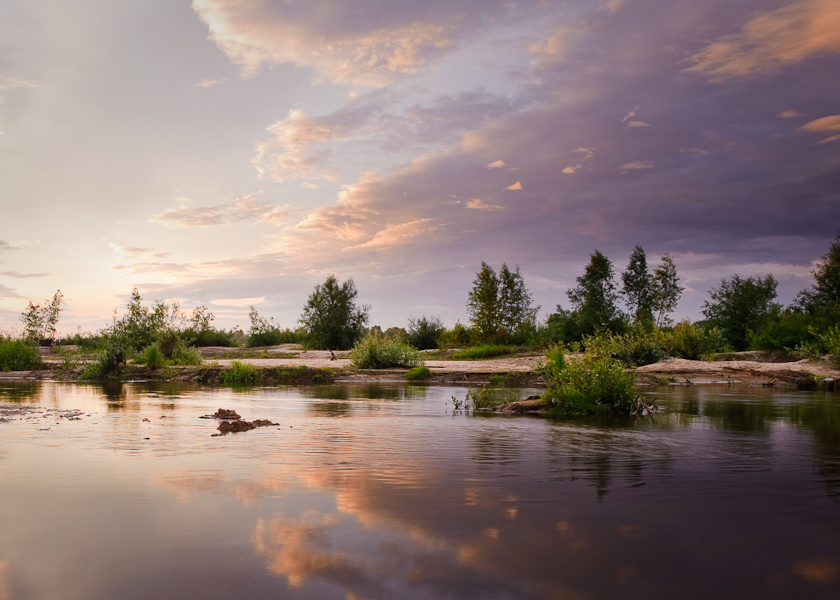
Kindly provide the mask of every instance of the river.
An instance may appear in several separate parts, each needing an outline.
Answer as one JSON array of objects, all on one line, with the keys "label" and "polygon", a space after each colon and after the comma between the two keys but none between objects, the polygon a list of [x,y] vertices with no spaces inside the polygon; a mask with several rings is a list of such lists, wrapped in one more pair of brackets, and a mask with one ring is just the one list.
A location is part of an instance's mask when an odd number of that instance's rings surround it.
[{"label": "river", "polygon": [[[565,420],[481,414],[455,409],[451,398],[463,399],[467,388],[393,385],[219,389],[139,383],[102,386],[47,382],[32,384],[0,383],[0,559],[0,600],[264,599],[456,599],[840,597],[840,395],[721,386],[648,389],[642,392],[667,410],[652,417]],[[248,420],[267,419],[278,424],[215,438],[217,421],[198,417],[231,408]]]}]

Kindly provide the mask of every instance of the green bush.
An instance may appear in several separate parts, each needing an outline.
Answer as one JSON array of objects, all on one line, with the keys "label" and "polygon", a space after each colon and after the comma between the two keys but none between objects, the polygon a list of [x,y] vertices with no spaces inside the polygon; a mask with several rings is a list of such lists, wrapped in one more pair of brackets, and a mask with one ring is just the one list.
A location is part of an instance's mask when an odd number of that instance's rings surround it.
[{"label": "green bush", "polygon": [[724,351],[727,346],[722,332],[716,327],[701,327],[691,323],[687,319],[674,326],[672,330],[660,329],[656,334],[659,346],[670,356],[692,360],[700,360],[711,354]]},{"label": "green bush", "polygon": [[547,361],[543,369],[543,376],[547,387],[543,397],[549,409],[556,413],[567,415],[590,414],[608,412],[631,412],[633,398],[637,397],[634,388],[635,373],[624,369],[620,362],[608,356],[599,356],[590,350],[568,362],[562,356],[563,349],[561,347],[549,352]]},{"label": "green bush", "polygon": [[146,347],[143,352],[143,361],[146,366],[151,369],[156,369],[165,365],[166,360],[158,344],[156,343]]},{"label": "green bush", "polygon": [[217,346],[220,347],[236,347],[239,345],[234,332],[230,331],[211,329],[206,329],[196,330],[192,328],[187,328],[183,333],[184,338],[190,340],[189,345],[197,347]]},{"label": "green bush", "polygon": [[405,374],[406,379],[413,381],[424,380],[430,378],[432,374],[429,368],[425,366],[420,366],[411,369]]},{"label": "green bush", "polygon": [[440,338],[445,329],[443,323],[439,317],[429,317],[423,316],[418,319],[410,318],[408,330],[406,336],[407,342],[413,347],[421,350],[426,349],[436,349]]},{"label": "green bush", "polygon": [[237,361],[232,361],[230,368],[220,371],[220,377],[224,385],[252,385],[261,383],[263,379],[263,373],[250,364]]},{"label": "green bush", "polygon": [[506,345],[494,344],[485,344],[469,348],[456,352],[452,355],[452,360],[479,360],[488,359],[515,352],[515,348]]},{"label": "green bush", "polygon": [[444,330],[441,334],[438,340],[440,344],[451,346],[464,346],[469,344],[473,337],[469,329],[459,322],[457,322],[455,326],[450,330]]},{"label": "green bush", "polygon": [[19,371],[39,369],[43,366],[39,350],[36,346],[23,340],[0,339],[0,370],[5,371]]},{"label": "green bush", "polygon": [[421,353],[407,344],[388,339],[372,332],[354,345],[350,352],[350,356],[354,365],[358,368],[375,369],[397,367],[413,367],[422,366],[424,362]]},{"label": "green bush", "polygon": [[627,333],[621,334],[615,334],[608,331],[602,331],[595,335],[585,337],[583,342],[586,349],[601,357],[611,357],[620,361],[625,367],[640,366],[655,363],[667,358],[668,354],[660,347],[654,334],[648,331],[642,325],[633,325]]},{"label": "green bush", "polygon": [[121,378],[125,371],[127,354],[123,338],[112,336],[107,338],[105,348],[100,351],[96,359],[87,365],[79,376],[80,379],[102,379]]},{"label": "green bush", "polygon": [[261,331],[252,331],[248,336],[246,345],[250,348],[259,347],[271,346],[289,343],[299,344],[305,342],[305,334],[300,332],[289,329],[282,329],[271,327]]}]

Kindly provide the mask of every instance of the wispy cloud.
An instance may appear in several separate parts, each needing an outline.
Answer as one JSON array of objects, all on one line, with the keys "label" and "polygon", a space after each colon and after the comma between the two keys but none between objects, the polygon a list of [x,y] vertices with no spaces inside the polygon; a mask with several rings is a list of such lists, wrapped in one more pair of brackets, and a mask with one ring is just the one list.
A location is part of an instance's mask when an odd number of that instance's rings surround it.
[{"label": "wispy cloud", "polygon": [[495,204],[490,203],[486,203],[480,199],[476,198],[475,199],[469,200],[466,204],[467,208],[476,210],[491,211],[498,211],[505,210],[503,206]]},{"label": "wispy cloud", "polygon": [[754,16],[739,33],[724,35],[690,58],[694,65],[686,70],[704,73],[716,81],[722,81],[734,76],[741,76],[774,70],[800,62],[811,57],[840,52],[840,13],[836,0],[801,0],[771,11],[763,11]]},{"label": "wispy cloud", "polygon": [[261,201],[250,195],[249,194],[231,203],[222,203],[217,205],[201,207],[183,206],[187,201],[181,200],[182,207],[170,208],[161,213],[152,216],[149,220],[175,228],[221,226],[246,221],[269,223],[283,223],[289,216],[287,207],[276,206],[267,201]]},{"label": "wispy cloud", "polygon": [[22,273],[11,271],[2,271],[0,275],[16,279],[20,279],[39,278],[46,277],[52,274],[47,272],[37,273]]},{"label": "wispy cloud", "polygon": [[515,183],[510,185],[505,188],[507,190],[514,191],[518,191],[523,190],[523,187],[520,181],[516,181]]},{"label": "wispy cloud", "polygon": [[654,161],[646,160],[638,160],[625,163],[618,168],[622,171],[635,170],[651,169],[656,167],[656,163]]}]

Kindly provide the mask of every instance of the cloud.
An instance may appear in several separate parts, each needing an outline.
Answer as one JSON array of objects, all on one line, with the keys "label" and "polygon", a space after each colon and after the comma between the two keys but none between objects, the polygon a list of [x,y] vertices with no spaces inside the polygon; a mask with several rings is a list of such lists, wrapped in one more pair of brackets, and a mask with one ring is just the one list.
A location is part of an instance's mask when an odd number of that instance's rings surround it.
[{"label": "cloud", "polygon": [[415,238],[419,237],[435,229],[436,228],[428,226],[432,222],[431,218],[415,219],[409,222],[390,225],[379,231],[367,242],[347,248],[347,250],[366,248],[378,248],[395,246],[404,244]]},{"label": "cloud", "polygon": [[777,70],[782,67],[798,63],[811,57],[840,52],[840,5],[834,0],[805,0],[787,5],[775,10],[760,12],[747,23],[739,33],[722,36],[690,58],[694,65],[685,70],[704,73],[714,81],[722,81],[734,76],[741,76]]},{"label": "cloud", "polygon": [[776,114],[777,118],[787,119],[798,118],[806,117],[803,113],[795,110],[783,110]]},{"label": "cloud", "polygon": [[503,160],[497,160],[495,161],[487,164],[487,168],[490,169],[496,168],[500,168],[505,166],[505,164]]},{"label": "cloud", "polygon": [[307,181],[305,181],[301,183],[301,187],[308,190],[312,190],[321,189],[322,187],[323,186]]},{"label": "cloud", "polygon": [[803,126],[802,129],[809,131],[833,131],[840,130],[840,115],[833,115],[831,116],[825,117],[811,121]]},{"label": "cloud", "polygon": [[170,208],[161,213],[152,216],[149,220],[174,228],[199,227],[226,225],[244,221],[270,223],[282,223],[290,216],[287,207],[277,207],[266,201],[260,201],[249,194],[230,203],[222,203],[214,206],[204,207],[194,207],[182,206],[178,208]]},{"label": "cloud", "polygon": [[245,307],[262,304],[266,299],[265,295],[258,297],[241,298],[227,299],[215,299],[210,301],[211,304],[220,306],[239,307]]},{"label": "cloud", "polygon": [[110,241],[108,244],[118,258],[126,260],[134,259],[142,257],[148,257],[160,259],[169,257],[169,253],[154,253],[151,248],[131,247],[124,246]]},{"label": "cloud", "polygon": [[518,181],[513,184],[506,187],[505,189],[508,190],[514,191],[518,191],[523,189],[523,187],[520,181]]},{"label": "cloud", "polygon": [[13,245],[7,242],[0,240],[0,251],[5,250],[11,250],[18,249]]},{"label": "cloud", "polygon": [[228,80],[226,79],[206,79],[194,85],[197,87],[207,88],[222,84]]},{"label": "cloud", "polygon": [[498,211],[505,210],[505,208],[499,205],[486,203],[480,199],[476,198],[471,200],[466,203],[467,208],[471,209],[487,211]]},{"label": "cloud", "polygon": [[253,76],[263,64],[293,64],[314,69],[320,79],[336,83],[372,86],[388,85],[401,75],[416,73],[455,51],[462,42],[478,31],[481,25],[491,23],[494,14],[513,12],[513,8],[499,2],[492,2],[480,13],[440,0],[411,1],[398,3],[352,3],[315,0],[304,2],[241,0],[193,0],[192,7],[209,29],[209,36],[230,59],[240,67],[245,78]]},{"label": "cloud", "polygon": [[0,275],[16,279],[40,278],[49,276],[52,274],[47,272],[37,273],[21,273],[10,271],[0,272]]},{"label": "cloud", "polygon": [[0,298],[19,299],[23,297],[18,293],[16,289],[0,284]]},{"label": "cloud", "polygon": [[649,127],[650,123],[644,121],[638,120],[632,120],[636,115],[636,111],[630,111],[621,121],[622,126],[630,128]]},{"label": "cloud", "polygon": [[625,163],[619,167],[619,170],[624,171],[631,170],[650,169],[655,167],[656,165],[654,161],[646,160],[639,160]]},{"label": "cloud", "polygon": [[568,175],[573,174],[577,172],[581,169],[581,165],[577,164],[579,165],[571,165],[564,168],[563,168],[561,172]]},{"label": "cloud", "polygon": [[840,134],[832,136],[819,141],[818,144],[823,144],[835,141],[840,140]]}]

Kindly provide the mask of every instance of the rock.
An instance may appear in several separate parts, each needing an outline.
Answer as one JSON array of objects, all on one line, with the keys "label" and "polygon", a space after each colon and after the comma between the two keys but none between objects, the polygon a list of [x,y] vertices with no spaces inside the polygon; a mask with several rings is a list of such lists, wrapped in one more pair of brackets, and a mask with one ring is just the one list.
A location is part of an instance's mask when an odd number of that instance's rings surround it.
[{"label": "rock", "polygon": [[237,414],[234,410],[230,409],[224,409],[220,408],[213,416],[214,418],[228,420],[237,420],[241,419],[241,416]]},{"label": "rock", "polygon": [[[256,420],[251,422],[239,420],[235,420],[233,421],[223,421],[218,428],[221,434],[213,434],[216,436],[240,432],[249,431],[258,427],[275,426],[280,425],[267,420]],[[240,418],[238,414],[236,418]]]}]

